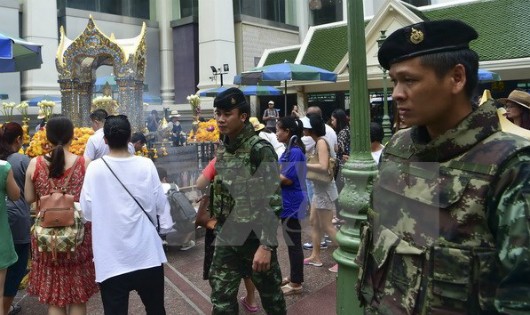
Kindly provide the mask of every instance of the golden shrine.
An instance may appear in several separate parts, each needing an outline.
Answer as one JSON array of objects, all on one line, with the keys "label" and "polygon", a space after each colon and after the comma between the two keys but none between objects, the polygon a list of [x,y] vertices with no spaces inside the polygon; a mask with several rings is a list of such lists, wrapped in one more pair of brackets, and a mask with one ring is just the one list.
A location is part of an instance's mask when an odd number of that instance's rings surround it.
[{"label": "golden shrine", "polygon": [[69,39],[66,35],[63,27],[60,28],[60,40],[56,57],[56,66],[59,73],[59,79],[62,101],[62,114],[71,119],[75,126],[90,126],[89,116],[93,107],[101,107],[93,104],[93,94],[96,77],[96,70],[101,66],[112,66],[115,80],[118,87],[117,100],[108,103],[113,107],[108,109],[109,113],[126,114],[134,130],[141,131],[145,127],[143,112],[143,96],[144,78],[146,63],[146,26],[144,22],[139,35],[133,38],[125,39],[116,39],[113,33],[109,36],[102,33],[95,24],[91,15],[83,33],[73,40]]}]

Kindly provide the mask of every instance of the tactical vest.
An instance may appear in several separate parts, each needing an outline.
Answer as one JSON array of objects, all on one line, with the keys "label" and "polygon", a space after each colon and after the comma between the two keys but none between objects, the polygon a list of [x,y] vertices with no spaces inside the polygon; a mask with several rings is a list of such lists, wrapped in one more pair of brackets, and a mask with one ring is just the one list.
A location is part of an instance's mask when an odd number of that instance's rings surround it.
[{"label": "tactical vest", "polygon": [[222,225],[230,214],[231,221],[238,223],[245,223],[253,220],[254,210],[262,206],[263,199],[259,195],[255,193],[256,188],[263,184],[263,178],[254,175],[257,166],[255,161],[252,161],[252,156],[251,152],[257,152],[263,147],[268,146],[272,148],[267,142],[256,135],[244,140],[244,143],[233,153],[227,152],[224,146],[219,147],[217,152],[216,169],[216,175],[211,186],[211,198],[210,209],[212,209],[212,215]]},{"label": "tactical vest", "polygon": [[444,162],[427,163],[419,162],[414,150],[410,132],[386,149],[385,160],[381,163],[379,179],[374,186],[373,199],[374,219],[362,231],[362,244],[356,260],[360,267],[357,294],[367,314],[497,314],[493,302],[496,288],[503,275],[499,274],[497,253],[494,235],[488,225],[487,201],[490,188],[503,164],[526,146],[526,141],[501,132],[494,133],[461,155]]}]

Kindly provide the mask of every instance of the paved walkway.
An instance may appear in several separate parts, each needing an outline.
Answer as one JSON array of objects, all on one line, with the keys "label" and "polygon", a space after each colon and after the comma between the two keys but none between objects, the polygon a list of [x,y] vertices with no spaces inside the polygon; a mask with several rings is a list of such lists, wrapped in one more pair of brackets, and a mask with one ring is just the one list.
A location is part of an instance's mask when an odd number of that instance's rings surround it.
[{"label": "paved walkway", "polygon": [[[165,267],[166,282],[165,291],[165,303],[167,314],[209,314],[211,310],[211,305],[209,300],[210,288],[207,281],[202,280],[203,252],[204,241],[202,237],[197,239],[197,246],[187,251],[181,251],[176,248],[170,248],[167,254],[168,258],[168,263]],[[302,294],[286,297],[288,314],[319,315],[335,314],[336,280],[336,275],[327,270],[334,264],[331,255],[333,247],[322,251],[323,267],[306,266],[304,270],[305,274],[304,290]],[[24,291],[19,291],[16,300],[22,307],[21,315],[35,315],[46,314],[46,306],[39,303],[35,297],[27,296]],[[289,268],[287,249],[283,242],[283,237],[279,233],[280,245],[278,251],[282,274],[288,274]],[[135,293],[131,293],[129,305],[129,314],[146,314],[139,298]],[[96,294],[88,303],[88,314],[98,315],[103,314],[100,296]],[[306,222],[304,226],[304,242],[309,241],[309,229]],[[244,295],[244,288],[241,284],[239,296]],[[246,314],[245,310],[240,306],[240,314]],[[262,311],[254,314],[266,314]],[[310,251],[305,251],[306,258]]]}]

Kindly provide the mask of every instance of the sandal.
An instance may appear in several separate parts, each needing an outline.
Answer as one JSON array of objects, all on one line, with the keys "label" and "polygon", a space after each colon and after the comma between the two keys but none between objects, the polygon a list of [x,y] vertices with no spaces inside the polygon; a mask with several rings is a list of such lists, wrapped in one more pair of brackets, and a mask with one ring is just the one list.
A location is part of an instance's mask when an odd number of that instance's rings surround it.
[{"label": "sandal", "polygon": [[251,313],[255,313],[259,311],[259,307],[257,306],[253,306],[249,304],[248,303],[246,300],[246,296],[240,298],[240,303],[244,306],[247,311]]},{"label": "sandal", "polygon": [[296,287],[291,286],[291,284],[289,283],[281,287],[281,289],[284,295],[291,295],[298,294],[302,293],[302,286]]},{"label": "sandal", "polygon": [[286,277],[287,278],[283,278],[281,283],[280,285],[281,287],[287,285],[285,284],[289,284],[290,283],[290,279]]}]

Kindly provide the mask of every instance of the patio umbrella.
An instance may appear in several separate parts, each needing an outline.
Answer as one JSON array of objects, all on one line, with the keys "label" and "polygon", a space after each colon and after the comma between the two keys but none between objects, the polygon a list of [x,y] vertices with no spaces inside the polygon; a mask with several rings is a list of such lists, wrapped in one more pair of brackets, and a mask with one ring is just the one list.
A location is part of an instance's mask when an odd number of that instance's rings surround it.
[{"label": "patio umbrella", "polygon": [[308,65],[290,63],[287,60],[282,63],[259,67],[249,71],[241,73],[241,84],[255,84],[261,81],[284,81],[285,107],[285,113],[287,113],[287,81],[299,80],[304,81],[328,81],[335,82],[337,78],[336,74],[330,71],[320,68]]},{"label": "patio umbrella", "polygon": [[221,87],[213,88],[205,90],[199,92],[199,96],[206,97],[215,97],[220,93],[227,90],[227,88],[222,86]]},{"label": "patio umbrella", "polygon": [[500,75],[494,72],[482,69],[479,69],[478,71],[478,75],[479,81],[499,81],[501,80]]},{"label": "patio umbrella", "polygon": [[162,102],[162,98],[158,96],[154,96],[150,94],[146,93],[143,93],[143,101],[144,103],[153,104],[161,104]]},{"label": "patio umbrella", "polygon": [[240,86],[239,88],[243,93],[245,95],[255,95],[259,96],[272,95],[281,95],[282,91],[278,89],[271,86],[251,85],[247,85],[249,86]]},{"label": "patio umbrella", "polygon": [[37,104],[41,101],[50,101],[57,102],[55,103],[61,102],[61,97],[56,96],[44,95],[42,96],[38,96],[27,100],[29,106],[37,106]]},{"label": "patio umbrella", "polygon": [[25,41],[21,39],[0,34],[0,72],[14,72],[40,68],[42,63],[41,47],[42,45]]}]

